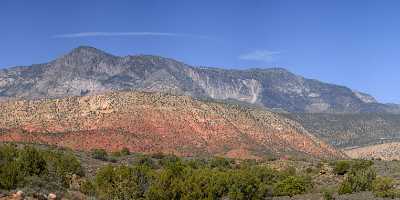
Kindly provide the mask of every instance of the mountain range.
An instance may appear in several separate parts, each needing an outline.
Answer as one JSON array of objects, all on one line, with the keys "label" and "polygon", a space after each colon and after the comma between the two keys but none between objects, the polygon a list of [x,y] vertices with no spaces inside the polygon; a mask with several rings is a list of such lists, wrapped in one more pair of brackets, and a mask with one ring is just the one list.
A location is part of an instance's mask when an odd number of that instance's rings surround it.
[{"label": "mountain range", "polygon": [[0,99],[4,100],[11,99],[30,99],[57,98],[71,96],[81,96],[98,94],[111,91],[132,90],[187,95],[202,99],[213,99],[227,101],[236,101],[281,111],[307,113],[400,113],[400,106],[393,104],[383,104],[378,102],[370,95],[340,86],[302,77],[281,68],[253,69],[239,70],[204,67],[195,67],[175,60],[157,56],[145,55],[127,56],[121,57],[112,55],[92,47],[82,46],[73,50],[67,54],[47,63],[15,67],[0,70]]},{"label": "mountain range", "polygon": [[296,75],[283,68],[255,68],[242,70],[192,66],[172,59],[149,55],[115,56],[92,47],[82,46],[48,63],[0,69],[0,141],[34,142],[69,147],[81,150],[89,150],[93,148],[102,148],[112,151],[127,147],[133,151],[146,152],[166,152],[183,155],[219,155],[240,158],[263,158],[270,155],[295,155],[319,157],[344,157],[340,149],[351,156],[360,157],[374,153],[385,160],[394,157],[377,151],[382,143],[391,143],[383,146],[393,149],[399,147],[400,135],[400,106],[395,104],[382,104],[370,95],[342,86],[330,84]]}]

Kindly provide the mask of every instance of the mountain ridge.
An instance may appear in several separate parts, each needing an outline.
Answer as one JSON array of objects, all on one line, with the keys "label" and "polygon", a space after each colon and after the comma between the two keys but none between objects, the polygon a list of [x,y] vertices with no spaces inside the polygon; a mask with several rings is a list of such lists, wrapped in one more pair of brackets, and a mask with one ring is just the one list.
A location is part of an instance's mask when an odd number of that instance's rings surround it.
[{"label": "mountain ridge", "polygon": [[355,91],[343,86],[321,82],[314,79],[308,79],[293,73],[283,68],[268,68],[264,69],[254,68],[241,70],[235,69],[226,69],[211,67],[197,67],[186,64],[173,59],[150,55],[141,55],[115,56],[95,48],[86,46],[81,46],[58,58],[47,63],[21,67],[16,67],[0,70],[0,99],[27,99],[60,98],[68,96],[78,96],[93,95],[110,91],[131,90],[158,92],[187,95],[200,98],[211,98],[221,100],[227,100],[232,99],[269,108],[280,109],[290,112],[325,113],[366,113],[371,112],[394,113],[400,113],[400,107],[378,103],[371,95]]}]

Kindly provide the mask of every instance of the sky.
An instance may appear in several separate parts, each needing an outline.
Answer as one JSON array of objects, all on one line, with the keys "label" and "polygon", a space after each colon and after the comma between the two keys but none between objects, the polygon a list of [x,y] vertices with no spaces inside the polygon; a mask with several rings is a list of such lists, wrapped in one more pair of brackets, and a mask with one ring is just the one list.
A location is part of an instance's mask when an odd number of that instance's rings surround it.
[{"label": "sky", "polygon": [[372,95],[382,102],[400,103],[400,11],[400,1],[394,0],[379,1],[375,0],[243,0],[114,0],[56,0],[1,0],[0,5],[0,68],[48,62],[81,45],[93,46],[115,55],[153,54],[176,59],[192,65],[239,69],[254,68],[282,67],[302,76],[349,87]]}]

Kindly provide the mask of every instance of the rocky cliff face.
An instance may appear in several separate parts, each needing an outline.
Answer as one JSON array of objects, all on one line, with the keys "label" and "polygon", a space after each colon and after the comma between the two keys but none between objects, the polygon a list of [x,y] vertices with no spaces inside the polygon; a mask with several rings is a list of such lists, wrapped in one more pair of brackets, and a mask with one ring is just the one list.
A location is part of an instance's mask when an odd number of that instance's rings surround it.
[{"label": "rocky cliff face", "polygon": [[133,56],[119,57],[111,55],[91,47],[80,47],[52,62],[26,67],[16,67],[0,71],[0,99],[25,99],[56,98],[70,96],[80,96],[97,94],[110,91],[127,90],[154,91],[188,95],[204,98],[212,98],[222,100],[234,100],[259,105],[270,108],[277,108],[292,112],[317,112],[334,113],[357,112],[400,112],[400,108],[378,103],[369,95],[353,91],[348,88],[324,83],[295,75],[284,69],[277,68],[267,69],[229,70],[215,68],[193,67],[174,60],[155,56]]},{"label": "rocky cliff face", "polygon": [[95,148],[102,148],[112,151],[127,147],[132,151],[143,152],[162,152],[188,156],[193,155],[218,155],[239,158],[260,158],[271,154],[280,155],[309,155],[317,157],[342,157],[341,153],[308,133],[302,126],[277,114],[257,109],[246,108],[238,105],[199,101],[186,96],[179,96],[156,93],[130,92],[116,92],[100,95],[77,97],[69,97],[61,99],[28,101],[11,101],[0,104],[1,111],[0,116],[0,141],[12,141],[41,143],[69,147],[74,149],[87,150]]}]

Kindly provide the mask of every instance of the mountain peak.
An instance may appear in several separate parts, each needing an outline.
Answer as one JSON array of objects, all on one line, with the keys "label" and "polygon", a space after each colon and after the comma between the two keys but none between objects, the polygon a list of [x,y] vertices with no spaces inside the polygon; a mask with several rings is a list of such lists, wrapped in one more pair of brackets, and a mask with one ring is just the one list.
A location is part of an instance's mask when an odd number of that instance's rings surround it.
[{"label": "mountain peak", "polygon": [[110,58],[113,58],[114,56],[96,48],[88,46],[79,46],[63,56],[56,60],[56,62],[60,62],[78,66],[80,65],[93,64],[93,62],[102,61],[106,60]]},{"label": "mountain peak", "polygon": [[89,46],[78,46],[78,47],[74,49],[69,53],[66,55],[71,55],[78,54],[85,55],[92,54],[103,55],[105,54],[110,55],[105,52],[96,48]]}]

